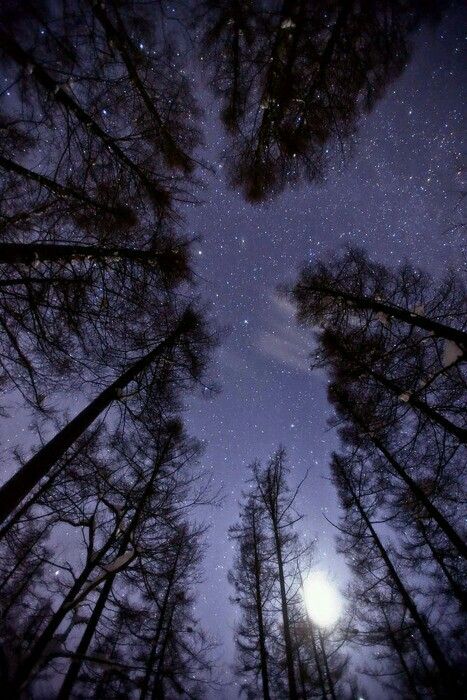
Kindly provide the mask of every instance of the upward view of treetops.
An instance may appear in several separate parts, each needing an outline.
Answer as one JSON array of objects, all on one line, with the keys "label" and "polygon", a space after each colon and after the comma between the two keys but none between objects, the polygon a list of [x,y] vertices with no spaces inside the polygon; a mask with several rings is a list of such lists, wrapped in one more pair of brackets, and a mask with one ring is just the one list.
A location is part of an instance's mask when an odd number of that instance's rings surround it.
[{"label": "upward view of treetops", "polygon": [[[356,194],[365,132],[376,119],[388,137],[373,147],[390,160],[392,131],[378,112],[389,93],[406,108],[397,88],[417,58],[421,36],[449,38],[466,14],[462,3],[424,0],[6,0],[0,6],[0,343],[1,428],[0,535],[0,693],[7,700],[125,699],[462,700],[467,686],[466,587],[467,298],[462,270],[462,186],[453,186],[450,216],[440,213],[430,232],[447,257],[420,266],[418,231],[395,241],[397,223],[372,239],[339,236],[309,223],[305,240],[283,215],[283,202],[301,192],[324,222],[323,193],[349,172]],[[445,152],[454,138],[448,108],[437,138]],[[284,405],[301,406],[303,394],[310,399],[307,417],[284,418]],[[427,51],[429,69],[444,81],[442,59]],[[362,225],[373,216],[375,203],[362,192]],[[243,335],[257,311],[256,341],[251,347]],[[420,116],[427,131],[437,116],[434,109]],[[252,245],[239,271],[236,249]],[[250,398],[240,406],[234,397],[247,384]],[[397,174],[418,165],[407,155]],[[219,230],[216,217],[224,215],[230,229]],[[200,268],[205,250],[215,263]],[[406,196],[387,187],[385,198]],[[223,557],[212,567],[211,549]],[[384,190],[386,172],[373,186]],[[322,458],[312,458],[319,438]],[[247,227],[248,216],[265,224]],[[242,412],[247,429],[236,430]],[[217,410],[223,418],[209,431]]]}]

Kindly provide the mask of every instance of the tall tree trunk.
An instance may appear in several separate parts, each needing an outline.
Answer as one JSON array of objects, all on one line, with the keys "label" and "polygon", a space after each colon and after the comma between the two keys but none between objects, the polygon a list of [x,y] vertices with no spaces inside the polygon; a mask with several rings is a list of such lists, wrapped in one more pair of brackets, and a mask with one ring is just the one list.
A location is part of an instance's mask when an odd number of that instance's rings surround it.
[{"label": "tall tree trunk", "polygon": [[188,332],[193,325],[193,317],[191,313],[185,312],[175,329],[149,353],[134,363],[117,378],[114,382],[101,392],[98,396],[47,443],[6,482],[0,489],[0,522],[4,521],[49,471],[52,467],[105,409],[118,398],[120,393],[131,381],[135,379],[158,358],[162,356],[180,337]]},{"label": "tall tree trunk", "polygon": [[345,482],[355,505],[382,558],[388,573],[400,595],[421,635],[426,647],[439,671],[445,689],[447,693],[446,698],[452,699],[461,697],[453,669],[446,659],[434,636],[431,632],[412,598],[398,574],[392,561],[366,513],[356,492],[342,465],[338,461],[339,471]]},{"label": "tall tree trunk", "polygon": [[298,700],[298,696],[295,676],[293,647],[291,634],[288,610],[288,605],[283,567],[282,550],[280,539],[280,535],[277,522],[273,521],[273,527],[277,561],[281,601],[281,607],[284,631],[284,639],[286,658],[287,671],[289,695],[290,700]]},{"label": "tall tree trunk", "polygon": [[256,530],[255,513],[253,509],[252,514],[252,531],[253,537],[254,559],[255,591],[255,599],[258,628],[260,655],[261,673],[263,693],[263,700],[270,700],[267,652],[266,648],[264,624],[263,613],[263,607],[261,587],[261,580],[260,561],[258,551],[258,546]]},{"label": "tall tree trunk", "polygon": [[39,243],[0,243],[0,264],[21,264],[30,265],[36,262],[51,262],[68,263],[76,260],[89,259],[95,261],[111,261],[117,259],[123,259],[143,265],[158,265],[164,271],[164,266],[174,267],[177,263],[187,265],[180,248],[168,249],[157,251],[115,246],[107,246],[72,244]]},{"label": "tall tree trunk", "polygon": [[327,681],[329,690],[332,700],[337,700],[335,692],[334,682],[333,681],[331,671],[330,671],[328,659],[323,636],[321,630],[318,630],[318,635],[322,654],[325,667]]},{"label": "tall tree trunk", "polygon": [[314,292],[337,299],[341,299],[351,306],[360,309],[369,309],[374,311],[383,313],[388,316],[393,317],[412,326],[416,326],[431,333],[435,336],[451,340],[457,344],[463,349],[467,349],[467,333],[463,331],[433,320],[427,317],[408,310],[393,304],[388,303],[364,296],[359,296],[331,287],[325,286],[318,284],[308,285],[304,285],[305,289]]}]

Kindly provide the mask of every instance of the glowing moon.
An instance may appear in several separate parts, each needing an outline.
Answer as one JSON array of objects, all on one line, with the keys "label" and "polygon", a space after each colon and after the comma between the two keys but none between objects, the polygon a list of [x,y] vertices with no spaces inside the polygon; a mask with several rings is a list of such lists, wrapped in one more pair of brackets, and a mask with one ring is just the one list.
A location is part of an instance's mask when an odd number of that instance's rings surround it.
[{"label": "glowing moon", "polygon": [[335,588],[324,573],[319,571],[311,573],[303,583],[303,598],[308,614],[313,622],[322,627],[326,627],[331,626],[336,623],[340,615],[342,607],[342,603],[339,594]]}]

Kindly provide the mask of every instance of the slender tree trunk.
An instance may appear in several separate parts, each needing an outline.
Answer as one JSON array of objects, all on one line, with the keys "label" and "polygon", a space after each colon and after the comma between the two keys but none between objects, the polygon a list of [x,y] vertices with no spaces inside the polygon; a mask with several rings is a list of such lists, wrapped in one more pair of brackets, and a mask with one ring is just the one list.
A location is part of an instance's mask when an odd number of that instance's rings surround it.
[{"label": "slender tree trunk", "polygon": [[[427,513],[437,524],[452,544],[463,557],[467,559],[467,545],[451,524],[446,519],[426,495],[423,490],[398,461],[394,457],[379,438],[369,435],[369,438],[386,459],[397,474],[402,479],[418,502],[423,506]],[[359,427],[364,430],[368,436],[367,429],[357,418],[352,411],[351,415]]]},{"label": "slender tree trunk", "polygon": [[[56,700],[67,700],[77,680],[83,661],[100,620],[112,588],[115,579],[119,571],[115,571],[106,578],[85,630],[76,650],[75,655],[70,665]],[[145,506],[151,494],[156,478],[173,442],[173,435],[169,435],[162,450],[153,467],[152,472],[130,522],[124,531],[117,553],[117,558],[126,553],[133,534],[140,521]]]},{"label": "slender tree trunk", "polygon": [[87,258],[96,261],[112,261],[119,258],[143,265],[167,264],[171,260],[173,264],[184,261],[178,250],[168,250],[158,251],[129,248],[91,245],[47,243],[0,243],[0,263],[31,265],[36,262],[57,262],[66,263]]},{"label": "slender tree trunk", "polygon": [[357,509],[379,552],[389,574],[420,633],[425,645],[438,669],[449,700],[461,697],[453,669],[447,661],[442,651],[419,611],[414,601],[401,580],[385,548],[368,517],[350,480],[345,473],[345,469],[339,465],[339,470],[345,481]]},{"label": "slender tree trunk", "polygon": [[101,141],[117,158],[123,164],[140,180],[149,196],[156,205],[165,208],[170,202],[170,194],[154,181],[148,178],[138,165],[131,160],[122,150],[115,139],[107,133],[95,120],[92,116],[83,109],[69,92],[55,81],[50,75],[35,59],[32,55],[21,47],[10,33],[0,29],[0,38],[3,48],[14,61],[24,68],[32,69],[33,73],[38,84],[53,96],[55,100],[78,120],[84,128]]},{"label": "slender tree trunk", "polygon": [[105,389],[85,408],[47,443],[6,482],[0,489],[0,523],[4,521],[65,453],[71,446],[89,427],[100,414],[111,404],[119,398],[119,394],[131,381],[135,379],[158,358],[162,356],[181,336],[189,331],[193,321],[190,314],[185,313],[173,332],[171,333],[149,353],[134,363],[126,370],[110,385]]},{"label": "slender tree trunk", "polygon": [[335,692],[334,682],[333,681],[329,666],[327,654],[325,647],[324,640],[321,630],[318,630],[318,633],[325,669],[329,690],[332,700],[337,700]]},{"label": "slender tree trunk", "polygon": [[254,558],[255,590],[255,598],[258,629],[260,653],[261,672],[263,695],[263,700],[270,700],[270,698],[267,652],[266,647],[263,614],[263,608],[261,588],[260,569],[260,562],[258,552],[258,548],[255,519],[255,514],[253,510],[252,515],[252,530],[253,536]]},{"label": "slender tree trunk", "polygon": [[284,639],[286,658],[289,696],[290,700],[298,700],[298,696],[295,676],[292,639],[291,637],[287,598],[284,573],[283,569],[282,550],[277,522],[273,521],[273,526],[279,577],[281,604],[284,632]]},{"label": "slender tree trunk", "polygon": [[451,340],[457,344],[463,349],[467,349],[467,333],[463,331],[433,320],[425,316],[410,311],[399,306],[363,296],[359,296],[330,287],[314,284],[316,285],[306,285],[305,290],[319,293],[325,296],[329,296],[336,299],[340,299],[352,306],[361,309],[367,309],[383,313],[388,316],[393,317],[412,326],[416,326],[431,333],[435,336]]}]

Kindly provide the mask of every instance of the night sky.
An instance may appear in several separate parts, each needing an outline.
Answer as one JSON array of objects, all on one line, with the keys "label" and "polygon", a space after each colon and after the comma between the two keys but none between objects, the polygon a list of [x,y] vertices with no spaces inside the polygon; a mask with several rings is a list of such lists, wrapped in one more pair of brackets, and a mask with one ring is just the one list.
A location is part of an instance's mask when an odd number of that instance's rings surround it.
[{"label": "night sky", "polygon": [[326,424],[330,411],[326,398],[326,378],[323,372],[309,373],[308,364],[311,336],[297,328],[290,308],[276,297],[276,286],[294,278],[299,264],[349,243],[364,246],[374,259],[389,265],[408,260],[437,274],[449,267],[462,269],[462,232],[447,232],[459,219],[458,206],[463,187],[462,152],[463,85],[466,71],[462,53],[467,14],[457,5],[438,26],[422,30],[414,36],[412,59],[403,75],[389,86],[385,96],[361,123],[348,161],[328,170],[326,182],[289,191],[265,206],[252,206],[226,186],[222,165],[223,137],[215,103],[203,94],[205,136],[209,150],[208,156],[217,169],[203,194],[204,205],[187,213],[187,235],[200,235],[203,241],[194,248],[200,290],[210,302],[217,324],[229,327],[218,354],[213,374],[222,384],[222,393],[212,400],[196,402],[187,418],[191,432],[207,442],[204,462],[211,471],[216,484],[221,477],[225,494],[224,505],[208,517],[212,525],[199,613],[210,632],[224,643],[220,653],[225,664],[232,663],[235,608],[227,602],[231,591],[226,579],[232,552],[226,529],[236,520],[238,499],[248,474],[247,465],[256,458],[266,460],[281,442],[287,448],[293,480],[298,482],[309,469],[300,505],[305,532],[319,537],[317,567],[328,571],[338,585],[345,581],[345,563],[335,554],[333,529],[321,515],[335,519],[337,507],[333,486],[327,481],[329,455],[337,440]]},{"label": "night sky", "polygon": [[[306,517],[302,524],[304,533],[319,537],[317,568],[327,570],[338,586],[345,582],[345,563],[335,554],[333,529],[322,516],[336,519],[337,503],[331,484],[327,481],[329,454],[336,445],[336,437],[327,427],[326,377],[322,372],[309,373],[308,358],[312,337],[297,328],[290,308],[276,296],[277,285],[293,280],[299,265],[349,243],[364,246],[375,260],[389,265],[408,260],[437,274],[452,266],[460,271],[463,262],[461,232],[448,230],[459,221],[458,205],[463,187],[462,150],[463,85],[465,76],[462,47],[467,11],[457,4],[436,28],[424,28],[413,37],[413,56],[404,74],[389,86],[385,96],[359,125],[359,131],[345,163],[334,162],[323,184],[298,187],[263,206],[252,206],[225,184],[221,155],[226,146],[217,113],[218,106],[205,89],[198,97],[205,112],[203,121],[207,150],[202,152],[215,168],[215,175],[207,174],[202,206],[185,211],[187,236],[202,236],[193,249],[199,290],[210,305],[210,313],[218,326],[227,328],[211,369],[211,377],[222,385],[222,393],[210,399],[193,399],[186,418],[190,432],[207,443],[203,463],[211,471],[216,487],[221,480],[225,497],[222,507],[199,515],[211,523],[198,613],[208,631],[223,643],[218,655],[224,666],[223,680],[232,679],[228,669],[233,660],[233,631],[235,611],[228,601],[230,590],[226,579],[232,552],[226,530],[237,519],[237,502],[247,476],[247,465],[256,458],[266,460],[281,442],[287,449],[294,483],[309,470],[299,507]],[[22,413],[5,420],[0,430],[1,446],[9,452],[14,444],[24,444],[30,416]],[[234,687],[222,693],[225,698],[238,697]]]}]

